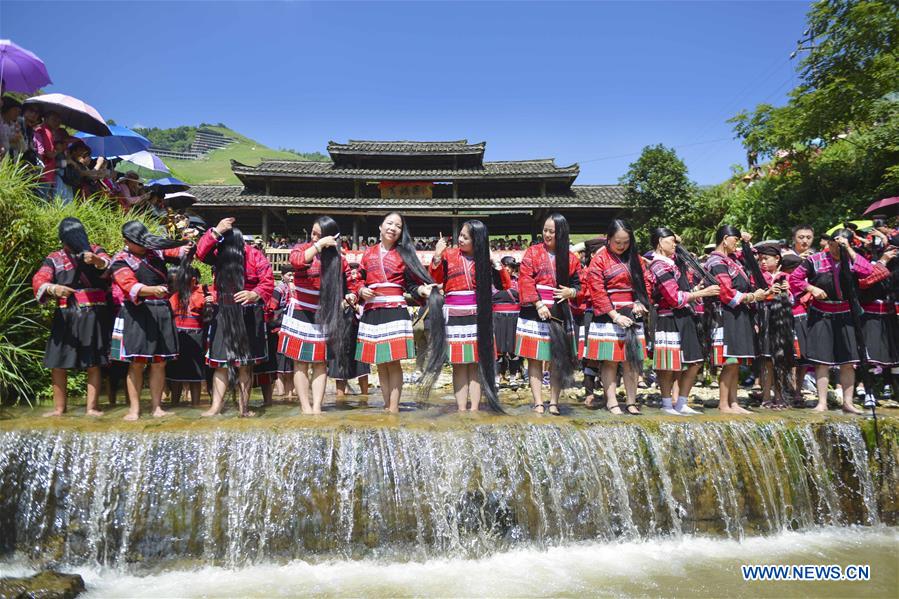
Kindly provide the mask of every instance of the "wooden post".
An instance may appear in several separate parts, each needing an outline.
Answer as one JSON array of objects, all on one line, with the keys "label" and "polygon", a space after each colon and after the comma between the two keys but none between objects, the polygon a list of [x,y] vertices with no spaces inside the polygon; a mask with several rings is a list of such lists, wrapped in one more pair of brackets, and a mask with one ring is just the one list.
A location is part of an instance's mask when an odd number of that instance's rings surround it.
[{"label": "wooden post", "polygon": [[453,244],[457,244],[459,235],[459,217],[455,215],[452,219],[453,240]]},{"label": "wooden post", "polygon": [[359,218],[358,216],[353,218],[353,224],[351,245],[351,249],[355,250],[359,248],[358,240]]},{"label": "wooden post", "polygon": [[264,243],[267,244],[269,243],[269,209],[263,208],[261,216],[262,238]]}]

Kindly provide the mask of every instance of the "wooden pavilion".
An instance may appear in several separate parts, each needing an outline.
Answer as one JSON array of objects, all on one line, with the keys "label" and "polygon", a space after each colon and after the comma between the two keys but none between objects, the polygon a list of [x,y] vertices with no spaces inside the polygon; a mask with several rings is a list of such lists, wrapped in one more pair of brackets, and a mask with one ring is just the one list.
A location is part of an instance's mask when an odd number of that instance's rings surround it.
[{"label": "wooden pavilion", "polygon": [[345,233],[352,232],[353,238],[376,236],[382,214],[394,209],[409,219],[412,233],[418,237],[452,233],[456,238],[461,223],[472,217],[485,221],[492,235],[537,235],[547,214],[558,210],[567,217],[574,233],[601,233],[611,219],[624,214],[624,189],[617,185],[574,185],[580,169],[577,164],[557,167],[553,159],[510,161],[484,161],[485,142],[470,144],[467,140],[427,142],[419,141],[350,141],[346,143],[328,142],[329,161],[305,161],[263,160],[257,167],[232,161],[232,169],[243,186],[194,186],[191,191],[199,199],[193,209],[211,223],[225,216],[236,216],[243,231],[268,237],[270,233],[301,238],[316,216],[326,214],[336,219]]}]

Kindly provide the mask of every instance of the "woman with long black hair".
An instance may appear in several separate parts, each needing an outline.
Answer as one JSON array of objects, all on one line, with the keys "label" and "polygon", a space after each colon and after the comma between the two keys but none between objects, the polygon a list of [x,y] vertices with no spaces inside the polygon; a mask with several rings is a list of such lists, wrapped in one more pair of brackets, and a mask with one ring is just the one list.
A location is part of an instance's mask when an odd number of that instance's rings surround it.
[{"label": "woman with long black hair", "polygon": [[588,330],[584,358],[601,362],[601,376],[607,410],[617,415],[622,413],[616,399],[618,365],[622,363],[626,400],[626,412],[630,415],[641,415],[636,399],[638,381],[646,354],[646,345],[642,317],[649,312],[651,287],[631,229],[624,221],[615,218],[608,228],[605,246],[594,255],[587,269],[587,277],[594,316]]},{"label": "woman with long black hair", "polygon": [[296,245],[290,253],[290,262],[294,269],[294,294],[282,319],[279,335],[278,351],[294,361],[294,385],[300,400],[302,413],[321,414],[327,379],[327,362],[329,350],[334,357],[347,356],[347,348],[353,341],[346,338],[347,328],[344,324],[342,305],[344,301],[355,302],[357,296],[349,293],[348,280],[349,268],[339,249],[340,230],[337,223],[331,217],[321,216],[313,224],[310,241]]},{"label": "woman with long black hair", "polygon": [[496,381],[496,369],[492,301],[492,287],[507,289],[511,286],[511,278],[502,266],[491,260],[487,227],[480,220],[469,220],[464,223],[459,234],[458,247],[447,249],[445,239],[441,237],[436,246],[429,269],[435,283],[442,284],[445,295],[445,312],[448,358],[453,368],[453,384],[458,410],[465,411],[470,401],[470,411],[478,411],[482,388],[492,409],[501,412]]},{"label": "woman with long black hair", "polygon": [[400,214],[394,212],[386,215],[380,226],[380,243],[369,247],[361,257],[359,273],[361,286],[358,291],[364,310],[359,326],[356,348],[356,360],[377,366],[386,410],[398,414],[403,384],[401,360],[414,358],[416,354],[411,321],[403,291],[417,299],[427,299],[429,334],[422,387],[423,391],[429,391],[446,358],[445,325],[442,318],[443,296],[437,291],[430,276],[418,258],[406,223]]},{"label": "woman with long black hair", "polygon": [[501,261],[502,267],[509,276],[510,284],[509,288],[495,288],[493,296],[493,308],[494,336],[496,340],[497,362],[500,377],[506,382],[517,381],[521,376],[521,358],[515,354],[515,334],[518,317],[520,310],[518,281],[517,272],[519,264],[513,256],[504,256]]},{"label": "woman with long black hair", "polygon": [[122,308],[114,323],[110,355],[111,359],[130,363],[126,382],[130,408],[124,420],[138,420],[140,411],[140,400],[145,366],[149,363],[150,375],[151,414],[156,418],[171,414],[161,409],[161,403],[165,382],[165,363],[177,357],[179,350],[178,338],[169,298],[166,262],[180,262],[187,251],[184,247],[188,242],[151,234],[145,225],[138,221],[128,221],[121,228],[126,247],[114,256],[110,269],[113,279],[125,298]]},{"label": "woman with long black hair", "polygon": [[46,416],[60,416],[67,410],[67,371],[85,369],[87,373],[86,414],[90,416],[101,416],[98,406],[102,367],[109,363],[109,342],[112,322],[107,300],[109,283],[106,271],[112,261],[104,248],[90,243],[83,225],[78,218],[68,217],[59,222],[58,235],[63,248],[48,255],[32,279],[32,286],[36,300],[42,304],[52,297],[58,301],[43,361],[45,367],[51,369],[54,409]]},{"label": "woman with long black hair", "polygon": [[201,237],[197,245],[196,257],[215,266],[213,296],[215,311],[209,333],[209,341],[206,357],[207,365],[214,369],[212,385],[212,406],[202,416],[214,416],[221,412],[229,383],[235,379],[238,384],[239,417],[255,415],[248,407],[252,378],[252,367],[267,360],[268,346],[263,307],[270,297],[274,287],[272,268],[264,254],[257,248],[245,242],[241,231],[233,227],[235,219],[231,217],[223,219]]},{"label": "woman with long black hair", "polygon": [[[697,299],[717,296],[720,290],[718,285],[709,285],[694,291],[689,281],[687,266],[677,252],[678,238],[669,228],[661,227],[651,231],[650,242],[654,250],[650,270],[653,276],[652,297],[657,309],[654,325],[654,348],[653,359],[662,397],[662,412],[673,415],[690,415],[698,413],[687,405],[688,397],[704,359],[703,341],[697,327],[694,308]],[[675,404],[672,392],[676,382],[678,398]]]},{"label": "woman with long black hair", "polygon": [[575,299],[580,288],[581,265],[576,255],[570,250],[568,221],[561,214],[553,213],[545,220],[542,231],[543,243],[530,245],[522,257],[519,281],[521,306],[516,333],[516,354],[528,360],[528,377],[533,399],[533,412],[543,414],[545,410],[542,394],[542,382],[545,363],[549,363],[551,395],[548,411],[552,415],[560,415],[558,400],[563,389],[573,386],[573,373],[576,362],[575,332],[569,301]]},{"label": "woman with long black hair", "polygon": [[767,289],[754,289],[749,276],[737,257],[737,244],[742,240],[748,243],[752,236],[730,225],[723,225],[715,232],[716,247],[706,262],[706,269],[717,279],[719,287],[718,303],[713,306],[712,349],[711,361],[713,365],[720,367],[719,382],[719,410],[725,413],[742,414],[751,413],[737,404],[739,366],[751,364],[756,355],[756,348],[753,315],[749,305],[763,299],[768,293]]},{"label": "woman with long black hair", "polygon": [[773,244],[761,244],[756,249],[758,256],[757,260],[770,293],[757,304],[758,348],[758,357],[761,363],[759,370],[762,390],[762,407],[768,409],[784,409],[792,398],[795,384],[793,370],[795,360],[798,356],[798,341],[794,330],[793,309],[786,273],[780,270],[782,260],[779,248]]},{"label": "woman with long black hair", "polygon": [[828,240],[826,250],[809,255],[790,275],[789,281],[792,292],[796,295],[810,293],[813,298],[808,310],[808,352],[806,358],[815,365],[818,399],[817,411],[826,411],[829,371],[832,366],[839,366],[839,380],[842,390],[842,411],[856,415],[862,413],[852,403],[855,381],[855,364],[860,361],[856,337],[856,329],[851,311],[857,300],[858,279],[870,276],[875,273],[871,263],[853,249],[850,242],[855,236],[850,229],[840,229],[833,233]]},{"label": "woman with long black hair", "polygon": [[205,285],[200,284],[200,274],[197,268],[191,264],[193,253],[193,249],[182,259],[183,265],[171,273],[171,287],[174,292],[169,300],[174,314],[179,344],[179,356],[166,364],[166,378],[172,393],[172,404],[177,405],[180,401],[184,385],[188,385],[192,406],[197,406],[200,400],[201,384],[205,379],[205,333],[211,313],[207,306],[211,307],[212,298],[207,292]]}]

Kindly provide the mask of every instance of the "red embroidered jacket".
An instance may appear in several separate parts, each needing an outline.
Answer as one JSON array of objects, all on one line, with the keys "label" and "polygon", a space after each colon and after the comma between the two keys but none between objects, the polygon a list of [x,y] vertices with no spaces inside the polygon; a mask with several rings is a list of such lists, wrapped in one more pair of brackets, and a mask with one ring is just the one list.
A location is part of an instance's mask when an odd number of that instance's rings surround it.
[{"label": "red embroidered jacket", "polygon": [[650,270],[653,276],[653,293],[651,297],[657,306],[659,315],[670,314],[674,309],[693,308],[692,304],[689,300],[690,284],[688,277],[683,276],[673,260],[656,252],[650,265]]},{"label": "red embroidered jacket", "polygon": [[177,328],[184,329],[202,329],[204,312],[206,304],[205,299],[204,285],[197,284],[192,290],[188,302],[187,310],[182,310],[177,294],[173,294],[169,300],[175,317],[175,324]]},{"label": "red embroidered jacket", "polygon": [[743,296],[752,289],[749,277],[741,264],[731,257],[716,251],[711,253],[705,265],[707,270],[717,279],[719,287],[719,301],[731,308],[736,308],[741,304]]},{"label": "red embroidered jacket", "polygon": [[[555,257],[548,252],[543,243],[536,245],[532,245],[525,252],[521,260],[519,281],[520,299],[522,305],[532,305],[541,299],[537,289],[538,285],[556,288],[555,265]],[[576,254],[569,252],[569,286],[577,291],[581,289],[580,277],[582,272],[581,264]]]},{"label": "red embroidered jacket", "polygon": [[149,250],[142,256],[138,256],[125,249],[117,253],[113,258],[113,263],[110,268],[115,283],[122,291],[127,300],[137,304],[144,300],[139,295],[139,290],[145,286],[167,285],[167,275],[166,262],[178,263],[183,255],[187,250],[185,246],[163,250]]},{"label": "red embroidered jacket", "polygon": [[[245,276],[244,290],[253,291],[260,297],[260,301],[264,304],[268,302],[274,289],[274,279],[271,265],[263,253],[252,245],[245,244],[244,252],[245,258],[244,262]],[[210,228],[198,241],[196,254],[197,258],[205,262],[212,263],[217,255],[217,245],[221,238],[216,232],[214,228]],[[214,286],[212,290],[213,301],[217,301],[217,293]]]},{"label": "red embroidered jacket", "polygon": [[[294,268],[294,297],[299,301],[301,309],[314,312],[319,304],[319,295],[321,284],[321,260],[318,252],[308,264],[305,259],[305,251],[314,245],[310,242],[304,242],[296,245],[292,250],[289,257],[290,263]],[[359,287],[358,281],[351,275],[348,263],[345,258],[341,256],[342,271],[344,275],[345,285],[344,293],[348,291],[357,292]]]},{"label": "red embroidered jacket", "polygon": [[[606,314],[617,308],[633,305],[636,300],[629,265],[611,251],[605,245],[594,255],[587,269],[591,300],[595,314]],[[639,262],[647,297],[652,295],[652,283],[641,258]]]},{"label": "red embroidered jacket", "polygon": [[[802,295],[809,284],[823,289],[827,295],[826,302],[831,302],[831,307],[827,308],[817,300],[812,300],[812,305],[826,311],[841,310],[849,310],[848,302],[844,301],[839,283],[839,261],[834,259],[829,252],[823,251],[813,254],[804,260],[789,276],[790,288],[794,295]],[[858,253],[850,265],[851,271],[859,281],[874,274],[874,266]]]},{"label": "red embroidered jacket", "polygon": [[[101,293],[104,297],[109,287],[108,279],[105,275],[105,270],[101,270],[91,265],[82,264],[76,278],[76,262],[63,248],[48,255],[32,279],[32,289],[38,302],[43,303],[47,301],[46,289],[52,284],[57,284],[66,286],[76,290],[96,290],[98,295],[94,299],[98,300]],[[100,246],[91,244],[91,251],[105,260],[108,268],[112,260],[105,250]],[[92,303],[105,303],[105,298],[103,302],[95,301],[89,301],[83,294],[78,297],[79,304]],[[58,304],[62,306],[66,305],[66,298],[58,298]]]},{"label": "red embroidered jacket", "polygon": [[[459,291],[474,291],[476,287],[476,270],[474,260],[464,256],[459,248],[447,248],[444,253],[442,260],[435,265],[432,261],[429,265],[429,272],[436,283],[442,283],[444,292],[447,293]],[[509,289],[512,283],[509,273],[503,267],[498,271],[492,268],[493,287],[500,289]]]},{"label": "red embroidered jacket", "polygon": [[[377,295],[396,296],[404,290],[418,300],[417,287],[426,282],[416,280],[407,270],[402,258],[395,247],[382,254],[380,243],[366,249],[360,260],[358,289],[365,287],[371,288]],[[364,309],[406,307],[406,300],[400,300],[388,302],[365,302]],[[402,290],[391,287],[385,288],[380,286],[384,284],[399,286]],[[372,288],[373,284],[380,287]]]}]

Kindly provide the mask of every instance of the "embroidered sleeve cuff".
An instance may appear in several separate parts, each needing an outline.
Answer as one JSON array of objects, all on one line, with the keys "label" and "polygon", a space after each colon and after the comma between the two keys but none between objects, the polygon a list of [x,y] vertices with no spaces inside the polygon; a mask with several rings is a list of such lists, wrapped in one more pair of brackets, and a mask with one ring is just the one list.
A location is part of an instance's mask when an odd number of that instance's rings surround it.
[{"label": "embroidered sleeve cuff", "polygon": [[129,294],[131,301],[136,304],[140,302],[140,298],[139,294],[140,290],[145,286],[140,283],[135,283],[131,288]]},{"label": "embroidered sleeve cuff", "polygon": [[675,307],[681,308],[685,307],[689,303],[688,298],[689,294],[687,292],[679,290],[677,297],[677,306]]},{"label": "embroidered sleeve cuff", "polygon": [[742,299],[746,294],[738,291],[734,291],[735,295],[727,304],[731,307],[737,307],[742,301]]},{"label": "embroidered sleeve cuff", "polygon": [[38,289],[36,296],[36,300],[40,303],[46,302],[48,298],[46,294],[47,294],[48,287],[52,284],[48,282],[41,285]]}]

